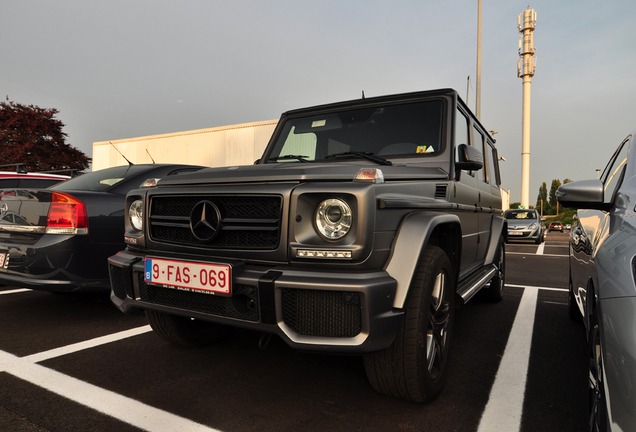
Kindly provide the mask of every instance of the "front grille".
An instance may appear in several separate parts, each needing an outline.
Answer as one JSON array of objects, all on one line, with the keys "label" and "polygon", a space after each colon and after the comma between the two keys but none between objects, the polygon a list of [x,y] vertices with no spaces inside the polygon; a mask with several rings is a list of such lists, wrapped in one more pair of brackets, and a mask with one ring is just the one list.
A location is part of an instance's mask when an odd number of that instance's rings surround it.
[{"label": "front grille", "polygon": [[109,265],[110,271],[110,277],[112,289],[114,293],[118,298],[122,300],[126,298],[126,293],[125,289],[124,280],[123,269],[117,266]]},{"label": "front grille", "polygon": [[255,322],[259,320],[258,307],[258,297],[256,287],[244,285],[233,285],[231,297],[185,291],[148,284],[143,280],[143,274],[139,273],[138,279],[140,296],[141,300],[151,303],[211,314],[217,316],[233,318]]},{"label": "front grille", "polygon": [[[207,195],[195,196],[156,196],[152,198],[150,207],[149,230],[152,241],[189,245],[214,249],[252,249],[271,250],[276,249],[279,243],[281,228],[282,200],[281,196]],[[218,209],[221,217],[216,236],[212,240],[203,241],[194,236],[190,226],[190,216],[193,208],[202,201],[208,201],[214,204]]]},{"label": "front grille", "polygon": [[298,333],[303,335],[329,337],[353,337],[361,333],[361,302],[359,293],[316,290],[288,289],[282,289],[282,310],[284,323]]}]

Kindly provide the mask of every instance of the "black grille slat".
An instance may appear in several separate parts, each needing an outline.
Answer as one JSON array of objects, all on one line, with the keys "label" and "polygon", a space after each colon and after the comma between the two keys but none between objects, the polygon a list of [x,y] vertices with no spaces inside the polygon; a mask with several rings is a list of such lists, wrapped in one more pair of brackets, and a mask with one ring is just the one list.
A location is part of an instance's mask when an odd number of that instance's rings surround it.
[{"label": "black grille slat", "polygon": [[361,332],[361,319],[362,313],[359,293],[316,290],[288,289],[282,289],[282,310],[284,323],[301,335],[329,337],[354,337]]},{"label": "black grille slat", "polygon": [[122,300],[126,298],[125,284],[124,280],[123,269],[120,267],[109,265],[111,280],[111,285],[114,293],[118,298]]},{"label": "black grille slat", "polygon": [[[278,246],[281,229],[282,199],[280,196],[235,196],[213,195],[199,195],[195,196],[156,196],[152,198],[150,212],[150,236],[153,241],[191,245],[213,249],[224,248],[251,248],[270,250],[274,249]],[[213,202],[221,213],[220,231],[213,240],[208,242],[202,242],[193,235],[190,228],[190,214],[194,206],[202,200]]]}]

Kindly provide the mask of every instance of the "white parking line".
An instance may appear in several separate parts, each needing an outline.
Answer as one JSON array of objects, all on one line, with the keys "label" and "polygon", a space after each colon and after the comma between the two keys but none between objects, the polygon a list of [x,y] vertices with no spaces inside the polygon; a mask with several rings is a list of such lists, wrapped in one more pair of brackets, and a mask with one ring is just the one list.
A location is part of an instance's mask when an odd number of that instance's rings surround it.
[{"label": "white parking line", "polygon": [[119,420],[147,431],[154,432],[191,431],[219,432],[218,431],[190,420],[152,407],[135,400],[98,387],[10,354],[0,351],[0,371],[5,371],[14,376]]},{"label": "white parking line", "polygon": [[536,254],[539,255],[543,255],[545,247],[545,242],[542,242],[537,249]]},{"label": "white parking line", "polygon": [[490,395],[489,399],[479,424],[478,432],[508,431],[512,432],[520,430],[523,407],[533,329],[538,293],[537,289],[525,289],[509,337]]},{"label": "white parking line", "polygon": [[[544,253],[540,255],[546,257],[559,257],[566,258],[570,255],[564,254],[546,254]],[[520,252],[508,252],[507,250],[506,255],[537,255],[537,253],[531,254],[532,253]]]},{"label": "white parking line", "polygon": [[15,290],[0,291],[0,295],[7,294],[12,294],[24,292],[31,291],[33,290],[27,289],[13,289]]},{"label": "white parking line", "polygon": [[6,372],[14,376],[102,413],[139,428],[151,432],[193,431],[202,432],[220,432],[220,431],[153,407],[63,374],[34,363],[145,333],[151,329],[148,325],[137,328],[54,349],[20,358],[0,350],[0,372]]},{"label": "white parking line", "polygon": [[151,331],[151,327],[148,325],[136,328],[105,336],[96,338],[66,346],[23,357],[22,359],[35,363],[90,348],[145,333]]}]

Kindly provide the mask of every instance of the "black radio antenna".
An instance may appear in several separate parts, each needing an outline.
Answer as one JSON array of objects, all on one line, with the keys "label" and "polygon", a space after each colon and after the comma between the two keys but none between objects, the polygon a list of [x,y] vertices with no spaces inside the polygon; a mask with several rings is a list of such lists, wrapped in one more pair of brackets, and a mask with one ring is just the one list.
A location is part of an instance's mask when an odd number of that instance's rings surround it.
[{"label": "black radio antenna", "polygon": [[146,152],[152,161],[154,165],[156,163],[154,159],[151,155],[147,148],[146,147]]},{"label": "black radio antenna", "polygon": [[128,160],[120,150],[115,146],[114,145],[110,140],[109,143],[110,144],[114,147],[117,152],[128,162],[129,166],[133,166],[134,164]]}]

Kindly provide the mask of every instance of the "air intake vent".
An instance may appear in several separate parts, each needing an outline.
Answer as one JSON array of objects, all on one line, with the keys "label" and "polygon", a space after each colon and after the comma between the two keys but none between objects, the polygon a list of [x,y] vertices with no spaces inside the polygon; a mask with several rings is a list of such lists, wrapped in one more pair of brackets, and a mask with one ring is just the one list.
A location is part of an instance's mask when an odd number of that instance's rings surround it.
[{"label": "air intake vent", "polygon": [[446,199],[447,185],[436,185],[436,188],[434,198],[439,199]]}]

